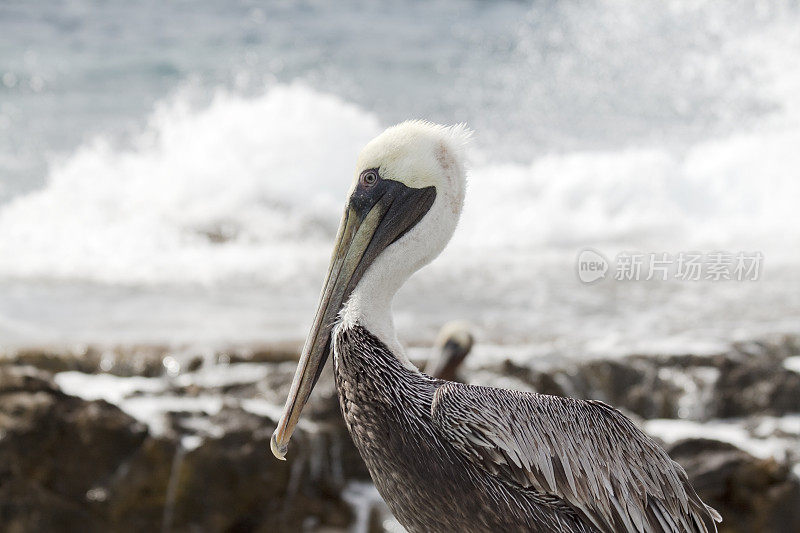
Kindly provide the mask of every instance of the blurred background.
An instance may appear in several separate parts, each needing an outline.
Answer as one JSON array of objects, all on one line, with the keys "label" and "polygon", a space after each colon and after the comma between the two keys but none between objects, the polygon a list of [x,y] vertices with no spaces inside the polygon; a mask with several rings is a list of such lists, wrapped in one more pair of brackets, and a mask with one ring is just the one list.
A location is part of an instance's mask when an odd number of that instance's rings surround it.
[{"label": "blurred background", "polygon": [[[12,531],[65,530],[82,523],[101,530],[207,531],[395,529],[343,432],[330,379],[319,393],[290,464],[273,462],[267,444],[313,310],[359,149],[384,128],[412,117],[473,127],[468,198],[461,223],[448,250],[401,289],[395,307],[399,335],[423,365],[440,327],[453,318],[466,319],[477,342],[459,377],[468,381],[611,401],[669,446],[735,531],[796,531],[800,526],[800,348],[800,3],[793,1],[386,2],[123,1],[78,0],[22,2],[0,2],[0,464],[0,526]],[[618,253],[761,253],[763,260],[758,280],[580,281],[576,268],[577,255],[589,246],[612,260]]]}]

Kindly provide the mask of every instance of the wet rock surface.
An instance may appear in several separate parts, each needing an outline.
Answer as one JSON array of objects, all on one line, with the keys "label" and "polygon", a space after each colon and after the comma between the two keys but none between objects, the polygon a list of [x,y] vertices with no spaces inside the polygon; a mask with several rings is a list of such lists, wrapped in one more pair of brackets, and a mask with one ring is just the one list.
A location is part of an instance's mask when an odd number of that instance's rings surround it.
[{"label": "wet rock surface", "polygon": [[[255,385],[248,389],[244,383],[202,384],[193,387],[164,381],[162,389],[150,386],[167,378],[154,378],[139,384],[143,390],[130,389],[115,405],[102,399],[88,400],[62,391],[53,373],[26,365],[0,366],[0,521],[3,531],[257,531],[347,530],[353,519],[352,507],[340,497],[348,481],[369,478],[344,429],[329,390],[314,399],[309,411],[311,419],[298,429],[287,462],[276,461],[268,449],[278,407],[254,396]],[[87,387],[72,393],[100,394]],[[91,383],[92,375],[84,374],[85,383]],[[109,382],[112,388],[121,382]]]},{"label": "wet rock surface", "polygon": [[724,532],[739,533],[759,531],[781,533],[792,533],[800,531],[800,479],[792,473],[788,465],[780,463],[773,458],[759,459],[729,443],[708,439],[696,438],[679,441],[666,451],[684,467],[694,487],[706,503],[717,509],[725,519],[719,530]]},{"label": "wet rock surface", "polygon": [[0,481],[0,520],[9,530],[26,531],[42,531],[54,528],[61,523],[79,525],[91,530],[101,527],[101,522],[95,519],[98,500],[91,496],[101,487],[112,482],[117,470],[146,438],[146,427],[105,401],[87,401],[63,394],[45,373],[31,367],[23,366],[0,369]]},{"label": "wet rock surface", "polygon": [[800,412],[800,373],[786,368],[784,360],[800,354],[797,337],[786,336],[767,342],[757,342],[733,345],[729,352],[711,355],[635,355],[623,358],[580,361],[543,369],[508,361],[489,369],[495,373],[515,377],[537,392],[571,397],[598,399],[645,419],[660,418],[678,418],[701,420],[759,415],[782,415]]},{"label": "wet rock surface", "polygon": [[[7,531],[380,531],[398,528],[369,483],[369,477],[342,424],[330,369],[323,375],[295,435],[286,463],[273,459],[268,444],[296,366],[291,347],[255,347],[200,351],[153,346],[115,348],[79,347],[61,353],[54,349],[8,351],[0,356],[0,522]],[[736,345],[727,352],[709,355],[637,355],[624,358],[568,362],[548,367],[504,361],[460,372],[477,383],[515,387],[549,394],[601,399],[632,415],[665,444],[672,456],[683,465],[703,498],[726,518],[721,531],[800,531],[800,491],[800,374],[785,362],[800,354],[800,344],[794,336]]]},{"label": "wet rock surface", "polygon": [[720,370],[720,376],[716,383],[714,399],[714,414],[719,417],[732,417],[763,414],[781,415],[800,411],[800,374],[773,362],[755,359],[742,362],[725,361]]}]

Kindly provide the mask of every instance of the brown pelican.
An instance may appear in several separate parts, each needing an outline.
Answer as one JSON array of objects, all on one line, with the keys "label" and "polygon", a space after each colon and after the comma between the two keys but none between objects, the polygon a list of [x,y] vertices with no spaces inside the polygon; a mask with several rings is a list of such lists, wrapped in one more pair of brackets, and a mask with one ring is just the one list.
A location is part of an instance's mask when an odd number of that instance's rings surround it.
[{"label": "brown pelican", "polygon": [[453,381],[464,381],[458,378],[458,369],[471,350],[474,340],[468,324],[460,321],[453,321],[444,325],[437,336],[432,356],[425,366],[425,373],[438,379]]},{"label": "brown pelican", "polygon": [[273,454],[282,459],[301,412],[329,354],[333,352],[335,377],[345,423],[380,493],[401,524],[411,532],[493,532],[504,531],[601,532],[714,531],[719,515],[700,500],[680,466],[620,412],[602,403],[454,383],[426,376],[410,363],[395,335],[390,306],[394,294],[409,276],[440,253],[455,230],[466,188],[463,152],[469,133],[464,126],[447,127],[416,121],[393,126],[370,142],[361,153],[312,328],[306,341],[284,411],[271,443]]}]

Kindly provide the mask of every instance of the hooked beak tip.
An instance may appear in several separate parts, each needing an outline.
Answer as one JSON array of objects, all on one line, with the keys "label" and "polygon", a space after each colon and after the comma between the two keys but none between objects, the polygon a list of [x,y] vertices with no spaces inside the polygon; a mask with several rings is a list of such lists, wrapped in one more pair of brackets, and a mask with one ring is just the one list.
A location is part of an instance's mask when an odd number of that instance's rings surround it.
[{"label": "hooked beak tip", "polygon": [[287,452],[288,448],[288,444],[278,444],[277,437],[277,429],[276,432],[272,435],[270,444],[272,453],[276,458],[280,460],[285,461],[285,456]]}]

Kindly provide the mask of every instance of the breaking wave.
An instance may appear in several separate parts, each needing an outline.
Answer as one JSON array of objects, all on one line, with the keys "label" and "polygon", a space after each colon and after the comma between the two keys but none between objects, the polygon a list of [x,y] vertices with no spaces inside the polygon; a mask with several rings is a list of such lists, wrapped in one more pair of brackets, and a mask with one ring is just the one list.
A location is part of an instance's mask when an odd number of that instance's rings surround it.
[{"label": "breaking wave", "polygon": [[[144,131],[126,148],[98,139],[51,168],[46,187],[0,206],[0,278],[78,280],[125,284],[198,283],[245,280],[277,285],[298,278],[316,286],[328,254],[359,149],[386,125],[358,106],[298,84],[276,85],[255,98],[220,92],[209,105],[198,109],[177,98],[156,107]],[[655,145],[594,152],[550,153],[525,164],[496,161],[478,133],[466,209],[454,242],[438,271],[457,269],[463,253],[474,251],[475,261],[514,261],[510,257],[554,250],[573,252],[580,246],[670,247],[674,250],[704,247],[747,249],[767,247],[794,262],[800,222],[800,183],[795,172],[800,166],[800,125],[787,121],[673,150]]]}]

